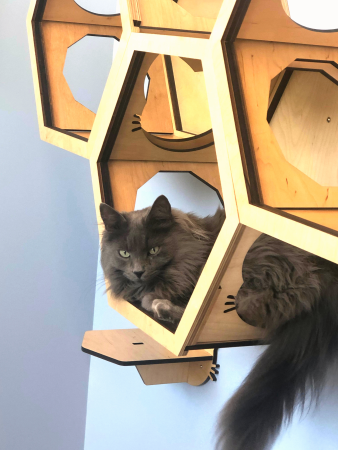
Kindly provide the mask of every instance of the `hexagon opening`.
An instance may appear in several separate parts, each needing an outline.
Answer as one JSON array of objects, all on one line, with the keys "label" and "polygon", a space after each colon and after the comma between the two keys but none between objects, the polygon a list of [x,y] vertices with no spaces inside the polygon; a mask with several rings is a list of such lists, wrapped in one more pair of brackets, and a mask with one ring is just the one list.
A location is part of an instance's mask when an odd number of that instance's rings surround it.
[{"label": "hexagon opening", "polygon": [[146,136],[153,144],[168,150],[179,150],[179,146],[173,146],[173,142],[189,138],[193,140],[188,150],[196,150],[202,145],[208,144],[204,139],[198,139],[203,135],[207,134],[211,145],[212,141],[211,122],[205,83],[201,61],[173,56],[159,55],[152,63],[145,78],[145,93],[146,103],[140,116],[140,125]]},{"label": "hexagon opening", "polygon": [[[159,195],[165,195],[168,199],[172,207],[179,209],[187,213],[192,212],[200,217],[213,216],[218,208],[223,208],[223,202],[219,192],[214,188],[193,173],[189,172],[159,172],[150,179],[137,190],[135,210],[142,209],[151,206]],[[157,322],[173,333],[176,329],[179,323],[173,324],[168,322],[159,321]],[[133,303],[134,306],[155,320],[153,314],[143,309],[139,303]]]},{"label": "hexagon opening", "polygon": [[282,152],[287,161],[314,181],[323,186],[338,186],[338,166],[337,162],[338,152],[338,69],[331,64],[320,64],[329,68],[327,72],[322,69],[317,69],[314,62],[313,68],[299,69],[288,68],[273,79],[271,83],[268,115],[267,119]]},{"label": "hexagon opening", "polygon": [[68,47],[63,73],[75,99],[77,101],[96,114],[112,63],[119,41],[113,37],[91,36],[86,36]]},{"label": "hexagon opening", "polygon": [[[130,211],[134,209],[137,189],[159,171],[192,171],[221,192],[221,188],[205,83],[201,61],[148,53],[135,53],[125,85],[128,89],[122,91],[119,103],[118,111],[114,113],[113,120],[100,156],[99,167],[104,201],[109,204],[113,204],[117,209]],[[127,197],[120,191],[123,183],[128,191]],[[182,88],[190,83],[186,93]],[[144,85],[149,76],[149,85]]]}]

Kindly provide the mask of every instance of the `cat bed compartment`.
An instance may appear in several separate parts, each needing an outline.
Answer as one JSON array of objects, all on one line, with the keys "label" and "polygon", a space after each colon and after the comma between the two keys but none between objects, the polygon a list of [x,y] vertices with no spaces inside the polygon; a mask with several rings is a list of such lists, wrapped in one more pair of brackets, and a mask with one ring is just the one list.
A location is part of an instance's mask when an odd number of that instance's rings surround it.
[{"label": "cat bed compartment", "polygon": [[252,0],[246,12],[237,13],[237,19],[242,21],[235,36],[225,35],[226,56],[236,103],[241,123],[242,150],[250,180],[251,203],[274,208],[275,212],[282,211],[338,232],[338,190],[337,167],[338,148],[337,144],[338,130],[337,125],[338,109],[336,100],[338,95],[338,36],[336,32],[323,32],[305,29],[291,20],[283,8],[287,2],[272,0],[267,7],[265,0]]},{"label": "cat bed compartment", "polygon": [[[336,107],[328,101],[318,106],[318,98],[311,88],[315,74],[319,89],[325,89],[325,98],[331,101],[335,97],[338,32],[322,33],[302,28],[288,17],[286,0],[237,0],[233,1],[145,0],[120,1],[121,16],[102,16],[85,12],[71,0],[33,0],[27,21],[39,125],[42,139],[89,159],[98,220],[100,224],[99,206],[102,200],[119,210],[130,211],[134,209],[137,192],[152,176],[161,171],[190,172],[218,191],[223,200],[227,217],[177,329],[172,332],[126,301],[109,296],[109,304],[139,328],[132,333],[143,333],[162,347],[163,352],[171,352],[170,359],[177,369],[181,357],[190,357],[191,353],[220,347],[257,344],[263,335],[262,330],[246,323],[237,315],[233,302],[242,283],[242,266],[246,253],[260,234],[264,233],[338,264],[336,171],[332,168],[337,162],[331,144],[335,139]],[[82,118],[83,108],[71,99],[64,108],[66,87],[60,79],[67,49],[76,39],[75,30],[80,27],[79,39],[87,33],[118,37],[120,42],[96,116],[92,116],[90,125],[80,124],[78,130],[90,129],[88,136],[68,131],[70,116]],[[106,347],[107,332],[87,332],[83,348],[113,360],[139,365],[141,348],[130,356],[120,330],[111,330],[112,344]],[[312,123],[316,123],[315,146],[310,147],[303,137]],[[143,366],[151,373],[155,358],[148,353]],[[68,118],[60,126],[55,121],[58,117]],[[328,168],[323,152],[333,160]],[[298,152],[297,139],[305,145]],[[306,114],[298,114],[298,104]],[[80,108],[82,112],[74,115],[75,108]]]}]

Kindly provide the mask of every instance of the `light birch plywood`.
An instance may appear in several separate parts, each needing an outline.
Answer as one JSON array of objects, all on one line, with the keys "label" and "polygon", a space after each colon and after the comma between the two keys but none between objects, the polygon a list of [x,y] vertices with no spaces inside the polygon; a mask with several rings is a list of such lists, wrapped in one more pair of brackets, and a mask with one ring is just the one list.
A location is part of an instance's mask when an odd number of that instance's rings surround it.
[{"label": "light birch plywood", "polygon": [[[151,96],[150,99],[150,106],[148,106],[144,95],[144,81],[147,74],[159,56],[153,53],[146,53],[145,55],[126,110],[114,144],[110,158],[116,160],[140,160],[175,161],[216,162],[215,147],[209,143],[213,142],[212,137],[206,136],[206,145],[204,140],[202,144],[208,147],[195,151],[184,152],[185,145],[190,145],[189,134],[186,138],[181,135],[175,134],[175,141],[168,139],[168,143],[162,142],[166,140],[165,136],[157,137],[149,136],[142,131],[143,123],[142,117],[145,110],[146,128],[150,129],[159,124],[156,110],[150,109],[153,104]],[[157,89],[157,95],[165,97],[164,85],[157,83],[153,88],[150,81],[150,89]],[[208,121],[208,112],[205,107],[205,98],[204,100],[202,113],[206,115],[206,121]],[[157,146],[173,147],[175,151],[166,151]],[[169,105],[172,105],[172,100],[169,94],[167,86],[167,92]],[[186,116],[191,118],[191,109],[187,108]],[[196,72],[191,69],[188,64],[184,63],[195,77]],[[138,120],[141,124],[136,124]]]},{"label": "light birch plywood", "polygon": [[202,65],[198,71],[194,71],[185,61],[178,57],[172,57],[172,63],[178,102],[182,125],[182,131],[183,131],[197,135],[203,133],[212,128],[206,90],[205,80],[202,68]]},{"label": "light birch plywood", "polygon": [[338,232],[338,210],[285,210],[288,214],[294,215],[310,222],[321,225],[329,229],[334,230]]},{"label": "light birch plywood", "polygon": [[117,27],[108,27],[92,25],[72,24],[67,23],[46,21],[41,23],[41,30],[43,42],[45,59],[45,65],[47,77],[50,107],[52,116],[53,126],[62,129],[66,129],[91,130],[95,118],[95,114],[83,105],[76,101],[71,91],[63,74],[63,70],[68,47],[72,45],[88,34],[95,35],[121,37],[122,29]]},{"label": "light birch plywood", "polygon": [[[50,124],[54,127],[69,130],[85,130],[84,132],[78,131],[77,135],[88,138],[87,130],[91,128],[95,117],[93,113],[75,100],[62,73],[68,45],[69,46],[87,34],[113,36],[121,37],[121,20],[118,15],[106,17],[92,14],[78,7],[75,2],[68,0],[61,0],[57,2],[53,0],[48,0],[42,16],[37,14],[41,2],[37,0],[32,0],[27,17],[27,27],[33,78],[40,134],[41,139],[84,157],[89,157],[91,151],[86,142],[52,128],[47,128],[51,125],[44,122],[43,101],[47,100],[42,98],[42,86],[44,79],[40,75],[38,68],[38,61],[41,55],[37,54],[36,40],[42,40],[44,62],[48,86],[46,86],[50,97],[49,104],[51,110],[52,122],[55,118],[55,123]],[[39,30],[38,34],[34,35],[34,30]],[[115,63],[115,68],[119,67]]]},{"label": "light birch plywood", "polygon": [[89,352],[104,356],[117,364],[126,366],[135,365],[151,364],[170,362],[174,360],[177,362],[184,360],[196,360],[200,361],[205,360],[212,360],[212,356],[207,352],[203,350],[193,350],[183,357],[178,357],[157,342],[139,329],[122,329],[120,330],[94,330],[86,332],[82,343],[82,347]]},{"label": "light birch plywood", "polygon": [[146,75],[149,76],[149,83],[148,92],[145,105],[142,112],[142,125],[143,129],[150,133],[174,133],[170,101],[166,78],[164,55],[158,55],[151,65]]},{"label": "light birch plywood", "polygon": [[[294,210],[288,211],[289,216],[285,217],[282,212],[280,215],[278,210],[267,210],[253,205],[243,204],[239,209],[240,220],[242,224],[249,226],[263,233],[265,233],[276,238],[335,263],[338,264],[338,244],[337,233],[333,232],[329,233],[323,230],[313,228],[310,223],[304,223],[294,220],[292,215],[300,217],[304,214],[304,219],[308,213],[309,216],[321,213],[322,219],[325,215],[327,211],[300,211]],[[328,222],[335,219],[329,218]]]},{"label": "light birch plywood", "polygon": [[338,187],[331,187],[321,186],[288,162],[285,158],[274,134],[266,119],[269,97],[270,81],[297,58],[321,60],[338,60],[338,53],[336,48],[330,48],[314,47],[302,45],[281,44],[238,40],[235,44],[241,77],[244,97],[249,123],[255,158],[257,166],[263,203],[270,206],[284,208],[306,208],[334,207],[338,206]]},{"label": "light birch plywood", "polygon": [[317,72],[294,70],[270,122],[270,126],[276,138],[283,155],[287,161],[316,182],[323,186],[338,187],[338,86],[321,73]]},{"label": "light birch plywood", "polygon": [[118,211],[133,211],[135,205],[137,190],[160,171],[189,171],[195,174],[212,186],[222,195],[222,190],[219,175],[218,167],[216,163],[197,163],[136,161],[111,161],[109,164],[110,180],[113,198],[114,206]]},{"label": "light birch plywood", "polygon": [[145,385],[153,385],[177,383],[181,383],[185,382],[193,386],[198,386],[204,383],[208,379],[212,366],[212,360],[210,361],[190,362],[171,364],[164,364],[136,366],[137,369]]},{"label": "light birch plywood", "polygon": [[[204,17],[198,17],[192,14],[178,4],[170,0],[159,0],[155,2],[151,0],[132,0],[132,4],[131,11],[134,16],[133,18],[139,26],[141,32],[154,33],[159,32],[168,34],[170,32],[174,34],[186,32],[190,35],[195,35],[202,38],[208,38],[212,30],[215,20],[214,18]],[[212,11],[216,12],[217,6],[213,5]],[[200,7],[199,12],[203,12],[206,8]],[[191,6],[187,8],[191,11]]]}]

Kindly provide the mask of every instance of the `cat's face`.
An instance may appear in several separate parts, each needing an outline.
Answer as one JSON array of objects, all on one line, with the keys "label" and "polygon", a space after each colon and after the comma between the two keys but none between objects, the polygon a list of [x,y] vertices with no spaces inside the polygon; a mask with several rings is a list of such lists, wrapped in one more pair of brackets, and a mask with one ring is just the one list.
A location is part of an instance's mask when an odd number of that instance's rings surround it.
[{"label": "cat's face", "polygon": [[148,282],[160,274],[164,267],[169,264],[175,253],[175,243],[171,234],[174,223],[169,202],[164,196],[160,196],[154,203],[152,207],[137,211],[121,214],[106,204],[101,204],[100,209],[102,219],[105,225],[105,231],[102,242],[102,266],[107,278],[112,271],[117,271],[128,280],[137,283],[143,283]]}]

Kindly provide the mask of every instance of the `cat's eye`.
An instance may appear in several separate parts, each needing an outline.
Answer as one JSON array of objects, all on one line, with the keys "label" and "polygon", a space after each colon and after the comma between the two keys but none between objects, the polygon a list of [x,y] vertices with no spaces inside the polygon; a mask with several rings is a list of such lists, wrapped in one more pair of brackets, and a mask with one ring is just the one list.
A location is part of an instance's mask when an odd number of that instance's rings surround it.
[{"label": "cat's eye", "polygon": [[149,250],[149,254],[154,255],[158,253],[159,249],[159,247],[157,246],[155,247],[154,247]]},{"label": "cat's eye", "polygon": [[124,258],[128,258],[130,257],[130,253],[124,250],[119,250],[119,254]]}]

